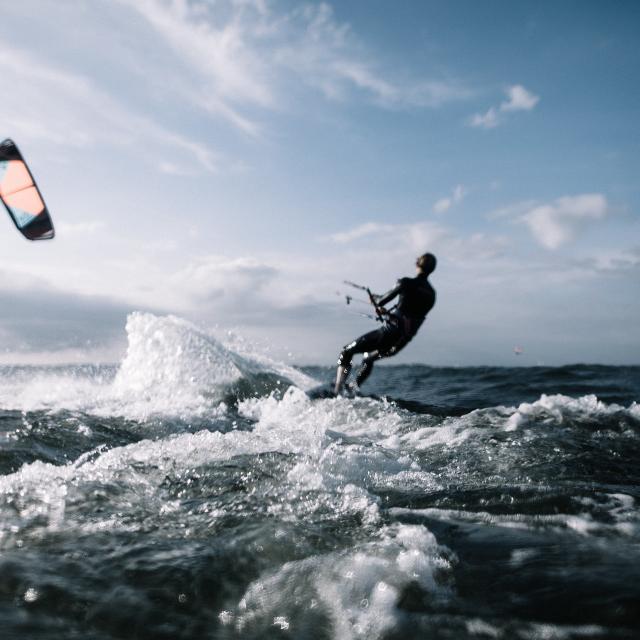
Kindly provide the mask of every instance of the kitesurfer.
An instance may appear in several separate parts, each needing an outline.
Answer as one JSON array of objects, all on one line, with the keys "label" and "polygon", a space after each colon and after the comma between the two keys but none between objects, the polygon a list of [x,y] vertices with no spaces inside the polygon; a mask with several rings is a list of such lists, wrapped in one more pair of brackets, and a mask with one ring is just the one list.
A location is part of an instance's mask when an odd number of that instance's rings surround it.
[{"label": "kitesurfer", "polygon": [[[395,355],[414,337],[426,316],[435,304],[436,294],[427,277],[436,269],[436,257],[430,253],[425,253],[416,259],[417,274],[414,278],[407,277],[399,279],[395,287],[381,296],[370,295],[379,317],[383,320],[383,326],[376,330],[366,333],[344,347],[339,357],[336,380],[334,391],[337,396],[341,393],[351,370],[351,361],[355,354],[363,353],[362,364],[356,376],[355,387],[360,387],[370,374],[376,360]],[[389,311],[383,307],[397,296],[399,302]]]}]

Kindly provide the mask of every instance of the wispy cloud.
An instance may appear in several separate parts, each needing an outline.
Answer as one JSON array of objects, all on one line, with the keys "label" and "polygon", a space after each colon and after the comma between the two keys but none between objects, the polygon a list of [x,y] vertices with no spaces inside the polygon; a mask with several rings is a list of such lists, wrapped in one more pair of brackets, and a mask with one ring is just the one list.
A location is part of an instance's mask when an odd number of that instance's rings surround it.
[{"label": "wispy cloud", "polygon": [[227,305],[231,303],[236,306],[243,301],[253,300],[256,296],[278,273],[276,268],[262,261],[247,257],[229,258],[222,256],[207,256],[192,261],[183,269],[174,274],[170,279],[169,283],[176,291],[187,295],[189,300],[210,301],[218,305]]},{"label": "wispy cloud", "polygon": [[[235,104],[265,107],[274,106],[275,99],[270,85],[269,66],[260,56],[254,45],[255,41],[264,38],[269,39],[266,7],[261,3],[220,3],[188,2],[184,0],[119,0],[143,17],[178,57],[191,77],[190,83],[180,78],[179,89],[190,100],[209,112],[221,116],[246,133],[254,134],[258,132],[258,124],[242,114]],[[176,81],[171,77],[168,84]]]},{"label": "wispy cloud", "polygon": [[193,172],[195,168],[212,172],[217,171],[220,161],[216,153],[203,144],[162,126],[155,121],[131,110],[84,75],[56,67],[31,53],[0,44],[0,69],[5,83],[13,89],[5,93],[0,104],[0,116],[6,128],[21,139],[43,140],[63,148],[84,148],[94,146],[122,146],[135,147],[137,153],[161,169],[159,158],[171,156],[187,170]]},{"label": "wispy cloud", "polygon": [[329,239],[338,244],[345,244],[357,242],[367,238],[368,243],[377,247],[381,244],[385,246],[393,246],[397,249],[415,251],[426,251],[425,247],[431,246],[449,233],[444,227],[430,221],[404,224],[387,224],[368,222],[345,231],[332,234]]},{"label": "wispy cloud", "polygon": [[551,250],[557,249],[573,240],[584,227],[594,221],[604,219],[611,211],[606,197],[599,193],[588,193],[574,196],[564,196],[547,203],[531,200],[513,204],[490,213],[487,219],[509,219],[526,225],[535,240],[542,246]]},{"label": "wispy cloud", "polygon": [[497,127],[499,123],[498,111],[495,107],[491,107],[484,114],[474,114],[469,121],[470,126],[480,128],[489,129]]},{"label": "wispy cloud", "polygon": [[461,202],[466,194],[466,191],[463,185],[459,184],[452,191],[451,195],[440,199],[435,202],[433,206],[433,211],[438,214],[444,213],[451,209],[455,205]]},{"label": "wispy cloud", "polygon": [[381,108],[436,107],[446,102],[468,97],[470,92],[458,82],[447,78],[417,78],[401,71],[384,71],[384,61],[361,42],[348,23],[340,23],[327,3],[294,5],[293,9],[278,1],[267,1],[250,3],[225,0],[213,4],[197,0],[119,0],[141,16],[175,54],[190,78],[180,78],[180,90],[187,93],[189,99],[207,111],[223,118],[245,133],[258,136],[262,129],[258,110],[277,110],[287,107],[291,89],[306,85],[320,91],[327,100],[344,100],[358,93]]},{"label": "wispy cloud", "polygon": [[602,250],[584,262],[585,268],[594,269],[605,272],[627,272],[633,270],[640,270],[640,245],[629,249],[616,249]]},{"label": "wispy cloud", "polygon": [[371,222],[367,222],[346,231],[336,233],[331,235],[330,239],[334,242],[341,244],[345,244],[368,236],[381,234],[395,229],[395,225]]},{"label": "wispy cloud", "polygon": [[577,232],[588,222],[604,218],[609,210],[606,198],[600,193],[561,197],[551,203],[537,206],[524,214],[521,219],[528,226],[534,237],[540,244],[548,249],[556,249],[572,240]]},{"label": "wispy cloud", "polygon": [[504,114],[520,111],[531,111],[541,99],[521,85],[511,85],[505,91],[508,99],[504,101],[498,106],[492,106],[486,112],[474,114],[469,120],[469,126],[487,129],[495,128],[503,122]]},{"label": "wispy cloud", "polygon": [[326,3],[315,5],[305,5],[293,11],[286,19],[291,28],[286,41],[276,50],[275,60],[292,71],[305,83],[318,89],[329,99],[345,100],[353,91],[358,92],[378,106],[388,109],[416,107],[438,107],[444,103],[469,97],[470,91],[460,83],[449,78],[441,79],[414,77],[401,69],[390,71],[384,70],[384,60],[361,43],[348,24],[339,23],[335,18],[332,8]]},{"label": "wispy cloud", "polygon": [[[469,235],[463,234],[447,226],[431,221],[423,221],[403,224],[391,224],[367,223],[333,235],[329,238],[339,244],[359,244],[361,251],[370,251],[373,260],[369,262],[371,266],[384,264],[384,269],[393,270],[400,256],[412,257],[426,251],[441,252],[450,262],[462,265],[499,257],[509,245],[507,238],[481,233],[476,233]],[[345,261],[343,254],[335,262]]]},{"label": "wispy cloud", "polygon": [[66,237],[73,236],[80,236],[84,237],[96,234],[104,230],[107,226],[104,221],[92,220],[77,223],[62,221],[56,223],[56,229],[59,235],[62,235]]}]

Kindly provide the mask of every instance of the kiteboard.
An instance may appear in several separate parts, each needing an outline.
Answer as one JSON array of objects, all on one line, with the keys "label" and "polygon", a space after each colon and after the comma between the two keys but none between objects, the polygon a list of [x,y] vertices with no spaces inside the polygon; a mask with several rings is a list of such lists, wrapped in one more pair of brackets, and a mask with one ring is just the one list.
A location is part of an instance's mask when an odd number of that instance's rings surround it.
[{"label": "kiteboard", "polygon": [[[334,383],[324,383],[306,391],[307,396],[312,400],[319,399],[335,398],[336,396],[334,388]],[[350,398],[360,397],[361,393],[351,386],[346,386],[339,395],[339,397]]]},{"label": "kiteboard", "polygon": [[313,389],[306,390],[306,394],[309,398],[313,400],[320,399],[332,398],[336,397],[334,390],[334,386],[329,383],[325,383],[327,384],[322,384],[312,388]]}]

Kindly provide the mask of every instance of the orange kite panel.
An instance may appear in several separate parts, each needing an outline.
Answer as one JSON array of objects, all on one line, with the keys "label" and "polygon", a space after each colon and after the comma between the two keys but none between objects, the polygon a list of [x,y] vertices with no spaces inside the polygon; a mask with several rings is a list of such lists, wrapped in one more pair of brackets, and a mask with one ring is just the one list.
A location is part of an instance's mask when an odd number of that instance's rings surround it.
[{"label": "orange kite panel", "polygon": [[5,201],[10,207],[14,207],[22,210],[35,216],[42,212],[45,207],[44,203],[34,185],[29,188],[4,196]]},{"label": "orange kite panel", "polygon": [[33,182],[24,162],[17,160],[10,161],[0,184],[0,194],[4,196],[26,188],[32,186]]}]

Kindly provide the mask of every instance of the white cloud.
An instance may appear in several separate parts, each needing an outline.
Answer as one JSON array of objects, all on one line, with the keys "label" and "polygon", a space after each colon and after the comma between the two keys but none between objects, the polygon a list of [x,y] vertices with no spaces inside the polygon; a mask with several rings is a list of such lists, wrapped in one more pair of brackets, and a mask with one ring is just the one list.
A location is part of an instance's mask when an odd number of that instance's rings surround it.
[{"label": "white cloud", "polygon": [[376,223],[372,222],[368,222],[357,226],[347,231],[335,233],[330,236],[330,239],[334,242],[341,244],[349,243],[367,236],[376,235],[391,231],[395,228],[394,225]]},{"label": "white cloud", "polygon": [[385,224],[370,222],[359,225],[346,231],[336,233],[330,236],[331,241],[340,244],[352,243],[366,237],[370,247],[376,248],[380,245],[385,246],[391,246],[401,251],[426,251],[425,247],[431,246],[449,232],[443,226],[428,221],[424,222],[401,224]]},{"label": "white cloud", "polygon": [[289,103],[291,79],[298,85],[306,85],[322,92],[326,99],[343,100],[357,91],[382,108],[436,107],[446,102],[467,97],[470,93],[458,83],[447,79],[428,79],[403,76],[402,72],[381,70],[381,61],[359,41],[348,24],[338,22],[331,7],[327,3],[295,5],[289,11],[279,2],[261,2],[257,3],[224,1],[213,4],[195,0],[119,0],[144,19],[171,49],[185,69],[187,77],[173,78],[168,83],[179,83],[179,89],[202,108],[225,119],[246,133],[259,135],[261,127],[252,108],[278,110]]},{"label": "white cloud", "polygon": [[171,276],[169,283],[175,291],[177,297],[186,294],[189,300],[204,301],[214,301],[218,304],[237,303],[242,300],[253,299],[277,274],[276,268],[253,258],[240,257],[232,259],[220,256],[208,256],[192,261],[183,269]]},{"label": "white cloud", "polygon": [[353,89],[357,89],[379,106],[390,109],[413,107],[437,107],[446,102],[467,98],[470,92],[455,81],[427,79],[411,77],[396,69],[386,72],[381,69],[381,61],[362,45],[347,24],[341,24],[336,21],[331,7],[324,3],[317,5],[306,5],[289,15],[288,19],[294,27],[289,37],[289,41],[277,50],[276,57],[278,62],[292,70],[306,83],[320,89],[328,99],[345,99]]},{"label": "white cloud", "polygon": [[417,255],[430,250],[435,250],[448,235],[449,231],[439,225],[428,223],[416,223],[411,225],[401,226],[398,230],[401,239],[404,239],[409,249]]},{"label": "white cloud", "polygon": [[608,214],[609,207],[606,198],[600,193],[561,197],[548,204],[539,205],[535,206],[519,217],[529,228],[534,237],[540,244],[548,249],[556,249],[572,240],[580,229],[590,221],[602,219]]},{"label": "white cloud", "polygon": [[486,215],[487,220],[506,219],[511,219],[518,218],[538,205],[538,201],[531,199],[532,200],[521,201],[504,206],[490,212]]},{"label": "white cloud", "polygon": [[504,112],[524,110],[525,112],[533,109],[539,101],[540,98],[527,90],[521,85],[512,85],[506,91],[509,99],[500,105],[500,111]]},{"label": "white cloud", "polygon": [[[78,0],[64,8],[64,21],[74,15],[81,24],[66,48],[58,35],[50,45],[22,50],[18,35],[12,47],[10,37],[0,42],[0,69],[5,85],[11,87],[0,104],[0,119],[17,139],[41,141],[66,148],[126,147],[132,156],[141,157],[163,174],[180,176],[242,169],[242,164],[211,148],[209,141],[183,132],[204,115],[254,137],[261,134],[263,113],[291,109],[309,87],[331,100],[360,99],[384,108],[431,107],[467,96],[468,92],[454,81],[411,76],[387,67],[381,57],[361,43],[349,25],[338,21],[330,5],[228,0],[121,0],[89,10]],[[85,58],[69,57],[74,47],[81,50],[89,38],[95,40],[95,49]],[[42,24],[51,23],[53,12],[45,7],[37,13]],[[126,91],[118,93],[109,84],[115,76]],[[227,127],[216,138],[221,146],[228,144]],[[103,58],[106,42],[113,44],[113,51]],[[122,35],[113,42],[114,28]]]},{"label": "white cloud", "polygon": [[56,222],[55,229],[58,236],[84,236],[93,235],[105,229],[107,225],[102,221],[97,221],[90,221],[74,223],[68,222]]},{"label": "white cloud", "polygon": [[474,114],[471,118],[469,122],[471,126],[488,129],[497,127],[499,123],[497,110],[492,106],[485,114]]},{"label": "white cloud", "polygon": [[433,204],[433,212],[440,214],[444,213],[451,209],[455,205],[461,202],[466,194],[466,191],[463,185],[459,184],[453,190],[451,196],[445,197],[440,199]]},{"label": "white cloud", "polygon": [[473,127],[488,129],[495,128],[503,122],[503,114],[521,111],[531,111],[541,99],[521,85],[511,85],[505,91],[508,99],[500,104],[499,107],[492,106],[483,114],[474,114],[469,120],[469,125]]},{"label": "white cloud", "polygon": [[605,272],[623,272],[640,268],[640,246],[628,249],[614,249],[602,250],[587,260],[583,261],[585,268],[593,270],[594,269]]},{"label": "white cloud", "polygon": [[[358,251],[355,261],[367,266],[368,270],[392,271],[405,261],[412,265],[413,258],[426,251],[443,254],[447,260],[460,266],[471,265],[477,266],[478,262],[499,258],[510,244],[504,236],[496,236],[480,233],[476,233],[469,236],[463,235],[451,228],[431,221],[402,224],[389,224],[367,223],[341,233],[334,234],[330,239],[340,244],[354,243],[366,237],[366,243],[360,243],[349,251]],[[332,272],[347,264],[346,254],[342,253],[332,258],[336,267],[326,264],[322,267]]]},{"label": "white cloud", "polygon": [[205,145],[163,127],[152,120],[132,111],[97,86],[88,77],[59,68],[32,54],[0,44],[0,70],[6,84],[12,86],[12,91],[6,91],[0,104],[0,119],[16,138],[43,141],[70,148],[83,148],[93,146],[130,146],[160,170],[162,161],[157,159],[169,155],[192,172],[196,169],[216,172],[220,161],[216,153]]},{"label": "white cloud", "polygon": [[255,135],[258,131],[257,124],[240,113],[234,106],[235,102],[263,107],[273,106],[275,99],[270,86],[270,71],[267,63],[253,46],[253,41],[269,34],[262,30],[266,9],[263,5],[231,4],[224,8],[224,3],[216,3],[216,7],[200,2],[145,0],[120,0],[127,6],[141,15],[154,30],[158,33],[194,76],[188,84],[181,78],[180,90],[184,91],[186,86],[191,87],[189,97],[207,111],[220,115],[245,132]]}]

